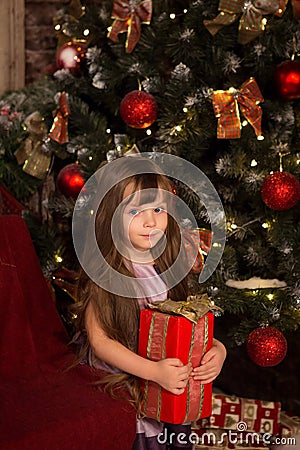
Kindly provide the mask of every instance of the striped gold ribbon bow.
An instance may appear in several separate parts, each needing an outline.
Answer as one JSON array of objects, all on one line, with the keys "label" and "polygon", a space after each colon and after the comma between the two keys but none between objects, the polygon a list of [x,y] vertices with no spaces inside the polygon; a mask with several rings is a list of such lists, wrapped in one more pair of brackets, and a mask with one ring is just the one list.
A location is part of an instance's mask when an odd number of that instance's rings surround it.
[{"label": "striped gold ribbon bow", "polygon": [[141,24],[150,24],[152,13],[152,0],[115,0],[113,6],[112,17],[114,21],[108,34],[108,37],[114,42],[118,42],[118,37],[119,33],[127,32],[127,36],[125,48],[127,53],[131,53],[139,41],[141,34]]},{"label": "striped gold ribbon bow", "polygon": [[23,164],[22,168],[24,172],[36,178],[41,179],[45,178],[50,166],[52,157],[51,151],[48,150],[46,143],[48,135],[47,127],[41,114],[37,111],[32,113],[25,119],[24,124],[28,132],[28,137],[21,144],[19,148],[15,151],[14,156],[16,157],[18,164]]},{"label": "striped gold ribbon bow", "polygon": [[49,137],[60,144],[63,144],[69,142],[68,131],[68,121],[70,110],[68,103],[67,94],[64,92],[57,94],[57,100],[58,106],[55,112],[55,116],[53,124],[49,133]]},{"label": "striped gold ribbon bow", "polygon": [[215,311],[224,312],[221,308],[214,304],[214,302],[209,298],[207,294],[200,294],[198,295],[191,295],[187,297],[186,301],[174,301],[170,299],[160,302],[155,302],[148,304],[148,308],[156,310],[166,314],[174,314],[182,316],[195,323],[209,311]]},{"label": "striped gold ribbon bow", "polygon": [[223,139],[230,139],[239,138],[241,134],[241,123],[239,111],[239,106],[242,114],[252,126],[258,138],[262,137],[261,125],[262,113],[261,107],[258,105],[264,100],[257,83],[254,78],[250,78],[243,84],[239,90],[232,88],[226,91],[222,90],[213,91],[212,99],[215,116],[219,119],[218,122],[217,137]]},{"label": "striped gold ribbon bow", "polygon": [[265,20],[263,16],[271,14],[282,15],[285,9],[288,0],[220,0],[218,11],[221,11],[215,19],[209,20],[204,20],[204,24],[210,33],[214,35],[224,26],[232,24],[241,15],[239,26],[238,42],[242,44],[246,44],[256,38],[260,34],[262,33],[265,27]]}]

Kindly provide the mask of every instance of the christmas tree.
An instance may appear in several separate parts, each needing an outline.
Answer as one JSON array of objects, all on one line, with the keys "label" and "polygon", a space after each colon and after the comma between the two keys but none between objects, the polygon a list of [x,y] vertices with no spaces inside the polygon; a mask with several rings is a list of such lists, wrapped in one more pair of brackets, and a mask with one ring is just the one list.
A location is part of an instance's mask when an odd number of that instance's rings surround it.
[{"label": "christmas tree", "polygon": [[[75,0],[54,18],[54,31],[57,37],[57,58],[46,77],[20,91],[7,93],[1,98],[0,147],[0,174],[2,186],[24,206],[25,214],[45,275],[73,297],[74,277],[78,264],[71,239],[71,221],[76,198],[85,181],[104,162],[118,157],[135,146],[140,152],[169,153],[185,159],[203,171],[217,189],[226,214],[227,235],[225,249],[218,267],[209,279],[197,286],[198,292],[207,292],[235,323],[230,329],[230,340],[238,345],[247,343],[249,356],[260,366],[274,366],[282,361],[286,353],[285,335],[294,335],[300,323],[300,213],[299,209],[300,115],[300,52],[299,10],[296,1],[278,0],[272,2],[210,0],[107,1],[85,7]],[[193,210],[199,229],[210,229],[211,224],[204,205],[199,206],[192,190],[174,180],[176,192]]]}]

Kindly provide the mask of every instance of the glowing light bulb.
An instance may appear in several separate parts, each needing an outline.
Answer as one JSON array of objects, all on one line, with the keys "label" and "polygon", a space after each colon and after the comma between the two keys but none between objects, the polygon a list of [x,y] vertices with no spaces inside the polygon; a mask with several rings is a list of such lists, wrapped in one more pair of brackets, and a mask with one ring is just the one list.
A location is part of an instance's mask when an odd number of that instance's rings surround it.
[{"label": "glowing light bulb", "polygon": [[250,167],[254,167],[258,165],[257,161],[254,159],[252,160],[250,165],[252,166]]},{"label": "glowing light bulb", "polygon": [[57,254],[55,254],[54,259],[55,257],[55,261],[58,263],[61,263],[63,261],[62,257]]}]

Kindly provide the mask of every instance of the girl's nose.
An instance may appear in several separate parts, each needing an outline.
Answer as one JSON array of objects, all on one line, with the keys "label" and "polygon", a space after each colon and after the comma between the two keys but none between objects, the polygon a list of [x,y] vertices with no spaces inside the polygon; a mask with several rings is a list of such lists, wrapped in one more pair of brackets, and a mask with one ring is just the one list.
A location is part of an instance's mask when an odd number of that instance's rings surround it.
[{"label": "girl's nose", "polygon": [[144,221],[144,226],[151,227],[155,226],[156,222],[155,219],[155,215],[153,211],[154,210],[148,209],[143,211]]}]

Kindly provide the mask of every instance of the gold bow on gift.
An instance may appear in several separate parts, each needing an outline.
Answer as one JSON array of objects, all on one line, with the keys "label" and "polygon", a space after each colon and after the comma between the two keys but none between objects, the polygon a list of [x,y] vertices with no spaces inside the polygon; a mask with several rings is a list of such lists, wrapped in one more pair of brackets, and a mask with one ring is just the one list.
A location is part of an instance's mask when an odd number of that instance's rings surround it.
[{"label": "gold bow on gift", "polygon": [[236,21],[239,15],[242,14],[239,25],[239,29],[238,42],[242,44],[246,44],[256,38],[265,28],[266,21],[263,17],[264,15],[275,14],[279,16],[283,14],[288,0],[220,0],[219,7],[220,14],[214,19],[210,20],[204,20],[204,24],[210,33],[214,35],[224,26],[229,25]]},{"label": "gold bow on gift", "polygon": [[57,104],[58,102],[58,107],[54,114],[55,116],[53,124],[49,133],[49,137],[60,144],[63,144],[69,142],[68,133],[68,120],[70,112],[66,92],[61,92],[63,93],[58,93],[58,97]]},{"label": "gold bow on gift", "polygon": [[126,52],[131,53],[134,49],[140,38],[141,32],[141,24],[150,24],[152,13],[152,0],[115,0],[113,6],[112,17],[114,21],[108,34],[108,37],[114,42],[118,42],[118,34],[120,33],[127,32],[126,47]]},{"label": "gold bow on gift", "polygon": [[239,110],[240,105],[241,112],[254,129],[258,139],[263,139],[261,128],[262,111],[259,105],[264,99],[254,78],[251,78],[243,84],[239,90],[232,88],[226,91],[222,90],[213,91],[212,98],[213,106],[215,115],[218,119],[217,137],[223,139],[230,139],[239,138],[241,134],[241,124]]},{"label": "gold bow on gift", "polygon": [[220,307],[216,306],[206,293],[201,295],[188,296],[186,301],[179,301],[179,302],[168,299],[164,301],[151,303],[148,304],[149,308],[157,310],[163,313],[170,314],[174,314],[183,316],[191,321],[195,323],[208,312],[214,310],[219,311],[223,311]]},{"label": "gold bow on gift", "polygon": [[38,111],[35,111],[25,119],[24,124],[29,134],[29,135],[14,154],[19,164],[23,164],[23,171],[30,175],[42,180],[46,175],[49,169],[51,161],[51,152],[47,150],[46,142],[47,136],[47,128],[45,124],[44,119]]}]

